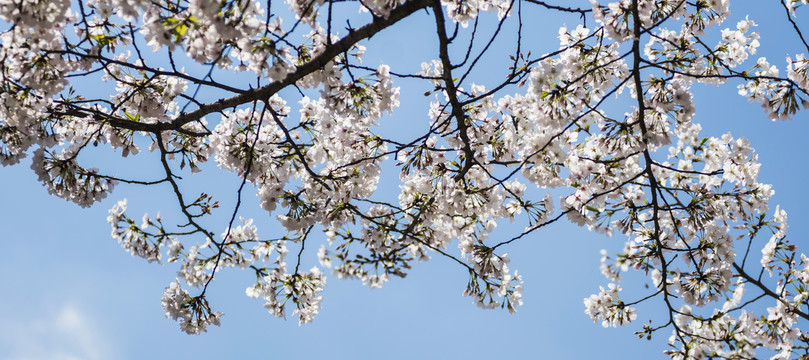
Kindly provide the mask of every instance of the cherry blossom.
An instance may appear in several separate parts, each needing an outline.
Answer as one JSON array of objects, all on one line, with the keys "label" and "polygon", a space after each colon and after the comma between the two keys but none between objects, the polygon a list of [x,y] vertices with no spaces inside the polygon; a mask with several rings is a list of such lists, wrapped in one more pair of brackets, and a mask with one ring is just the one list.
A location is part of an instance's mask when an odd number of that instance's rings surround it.
[{"label": "cherry blossom", "polygon": [[[49,193],[87,208],[113,194],[116,188],[162,186],[177,207],[130,217],[127,209],[150,206],[139,199],[116,199],[108,217],[112,236],[128,254],[176,268],[176,278],[165,290],[161,299],[165,314],[193,335],[227,319],[210,305],[206,296],[220,271],[241,271],[252,280],[244,294],[262,301],[271,315],[310,323],[319,314],[327,278],[354,279],[374,289],[405,275],[419,262],[447,258],[469,277],[462,294],[479,307],[519,311],[525,286],[536,285],[517,271],[519,244],[563,220],[617,240],[616,253],[602,250],[600,270],[609,282],[584,300],[585,314],[605,327],[635,326],[639,337],[670,335],[665,353],[673,359],[728,358],[800,359],[808,349],[809,260],[788,236],[787,211],[770,202],[775,189],[758,181],[763,168],[750,141],[740,134],[704,134],[693,88],[702,84],[735,87],[737,93],[762,106],[762,118],[787,121],[809,106],[809,61],[804,53],[784,54],[785,66],[756,54],[768,44],[758,31],[755,14],[729,22],[736,1],[591,0],[585,9],[543,1],[433,0],[316,1],[290,0],[281,5],[255,1],[1,0],[0,17],[5,25],[0,36],[0,164],[16,165],[28,156],[31,168]],[[409,68],[391,54],[377,54],[377,33],[407,36],[400,23],[415,18],[431,30],[430,58],[413,60]],[[161,172],[155,179],[121,176],[91,154],[120,152],[123,165],[148,157]],[[217,188],[191,194],[188,184],[219,168],[240,184],[229,209],[220,209],[219,199],[235,195]],[[556,15],[579,22],[560,23],[550,48],[539,46],[521,26],[527,17],[554,20]],[[779,7],[799,49],[809,50],[803,32],[806,1],[784,0]],[[429,104],[418,118],[390,127],[408,92],[424,93]],[[514,31],[512,50],[493,61],[491,48],[503,31]],[[247,217],[243,200],[254,195],[264,217]],[[623,293],[639,278],[651,280],[649,288]],[[383,58],[379,64],[368,64],[369,55]],[[654,303],[660,312],[644,313]]]}]

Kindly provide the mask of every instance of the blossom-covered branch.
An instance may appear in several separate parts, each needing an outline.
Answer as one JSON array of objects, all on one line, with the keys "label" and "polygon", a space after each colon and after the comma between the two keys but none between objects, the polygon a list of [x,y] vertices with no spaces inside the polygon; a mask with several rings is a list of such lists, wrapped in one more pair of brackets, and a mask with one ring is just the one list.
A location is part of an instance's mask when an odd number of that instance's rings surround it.
[{"label": "blossom-covered branch", "polygon": [[[670,330],[668,355],[674,358],[801,358],[809,355],[809,261],[787,237],[786,211],[769,203],[774,190],[759,181],[759,158],[747,140],[729,134],[703,135],[691,88],[698,83],[735,86],[734,91],[763,106],[762,118],[787,120],[809,106],[809,61],[804,53],[789,55],[784,71],[756,54],[760,46],[755,19],[747,17],[721,29],[730,16],[730,1],[592,0],[589,9],[536,0],[373,0],[369,1],[285,0],[285,6],[248,0],[92,0],[35,2],[0,0],[0,17],[6,25],[0,37],[0,164],[13,165],[31,155],[31,167],[51,194],[90,207],[121,186],[169,185],[176,207],[137,222],[127,214],[128,200],[119,200],[108,213],[113,236],[127,252],[151,262],[177,263],[180,269],[161,299],[165,312],[188,333],[200,333],[226,319],[205,297],[218,273],[238,266],[254,281],[245,294],[262,300],[270,315],[284,318],[291,312],[302,323],[314,321],[329,274],[378,287],[436,255],[449,260],[470,276],[462,293],[481,307],[517,311],[522,303],[523,280],[505,251],[520,251],[520,242],[565,219],[599,233],[626,238],[621,252],[602,252],[601,271],[610,282],[584,301],[586,314],[604,326],[623,326],[647,318],[636,334],[647,339]],[[407,37],[413,22],[436,42],[424,60],[379,53],[380,65],[363,65],[367,49],[380,45],[379,35]],[[112,164],[93,169],[87,149],[100,146],[128,158],[141,156],[143,148],[156,153],[157,180],[117,176]],[[379,124],[394,121],[404,91],[424,94],[429,105],[399,133]],[[187,183],[219,169],[233,174],[240,184],[237,190],[188,194]],[[523,26],[527,19],[560,20],[557,46],[543,48]],[[781,1],[796,42],[806,47],[802,14],[808,1]],[[243,198],[253,192],[275,223],[247,218]],[[621,279],[631,268],[650,280],[653,287],[624,295],[623,288],[643,288]],[[641,313],[638,304],[657,304],[660,313]],[[222,197],[235,197],[232,209],[218,210]],[[399,178],[387,179],[382,168],[397,170]],[[377,189],[399,187],[397,197]],[[515,221],[520,228],[499,225]]]}]

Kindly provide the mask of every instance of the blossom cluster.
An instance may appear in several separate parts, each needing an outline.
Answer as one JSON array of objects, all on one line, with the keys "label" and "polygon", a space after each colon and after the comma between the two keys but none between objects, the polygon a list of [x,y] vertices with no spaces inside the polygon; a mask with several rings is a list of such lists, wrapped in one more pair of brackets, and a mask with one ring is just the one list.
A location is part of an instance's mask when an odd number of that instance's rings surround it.
[{"label": "blossom cluster", "polygon": [[[378,288],[434,256],[449,257],[470,275],[463,293],[481,307],[516,311],[523,302],[523,277],[510,261],[516,245],[564,218],[594,232],[626,238],[619,253],[602,252],[601,270],[610,283],[584,300],[586,315],[606,327],[627,325],[643,315],[640,304],[659,299],[667,316],[644,325],[637,335],[647,337],[668,329],[671,358],[751,358],[766,350],[772,359],[797,358],[809,347],[809,334],[801,329],[809,318],[809,261],[788,238],[786,210],[769,211],[773,188],[757,180],[763,168],[749,140],[729,133],[703,136],[692,88],[698,84],[735,84],[739,94],[762,105],[766,117],[787,120],[809,105],[809,61],[804,54],[790,54],[782,70],[757,53],[766,45],[751,16],[721,28],[730,17],[731,1],[591,0],[587,9],[530,1],[382,0],[364,1],[286,0],[294,20],[257,1],[184,0],[180,1],[88,0],[75,7],[68,1],[0,0],[0,21],[10,25],[0,36],[0,163],[12,166],[31,154],[31,168],[51,194],[85,207],[98,203],[122,183],[137,186],[166,184],[179,211],[168,217],[144,215],[138,223],[127,215],[128,200],[118,201],[108,213],[111,235],[126,252],[151,262],[177,263],[177,279],[163,292],[162,304],[167,316],[194,335],[220,323],[222,313],[213,310],[205,297],[218,271],[235,267],[256,276],[245,295],[261,299],[270,314],[284,319],[291,312],[301,324],[311,322],[320,309],[327,273]],[[424,9],[434,20],[437,52],[412,73],[392,62],[367,67],[362,62],[379,32],[396,30],[400,21]],[[82,165],[93,160],[88,150],[100,146],[125,157],[142,156],[141,148],[150,150],[162,174],[156,179],[122,178],[102,169]],[[187,196],[186,178],[216,167],[234,175],[240,184],[233,210],[221,218],[214,195]],[[522,31],[522,17],[549,11],[581,15],[582,23],[558,28],[558,46],[540,50]],[[518,28],[517,45],[500,80],[475,76],[500,30]],[[408,118],[402,135],[390,130],[390,116],[406,101],[399,80],[422,84],[429,103],[422,123]],[[281,225],[272,236],[261,218],[244,218],[242,196],[254,192],[262,210]],[[653,283],[645,295],[633,300],[623,292],[628,271],[637,271]],[[488,44],[478,47],[479,19],[490,15],[499,23]],[[781,2],[792,27],[801,36],[798,19],[807,0]],[[399,172],[398,191],[382,177],[392,172]],[[463,39],[470,41],[462,59],[453,46]],[[98,82],[99,89],[86,89],[78,77]],[[518,223],[518,233],[510,233],[505,221]],[[360,13],[357,18],[344,15],[347,6]],[[322,267],[306,265],[310,256]]]}]

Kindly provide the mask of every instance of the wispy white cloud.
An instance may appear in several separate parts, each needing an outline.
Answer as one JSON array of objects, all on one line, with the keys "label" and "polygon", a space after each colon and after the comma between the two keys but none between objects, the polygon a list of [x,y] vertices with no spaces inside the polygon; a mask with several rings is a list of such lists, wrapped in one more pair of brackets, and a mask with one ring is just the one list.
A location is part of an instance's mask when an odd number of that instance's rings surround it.
[{"label": "wispy white cloud", "polygon": [[77,306],[69,304],[64,304],[60,307],[46,312],[40,317],[22,322],[4,322],[0,327],[0,346],[5,348],[5,355],[0,355],[1,359],[16,360],[108,360],[118,358],[118,354],[113,354],[112,347],[108,340],[98,328],[90,315]]}]

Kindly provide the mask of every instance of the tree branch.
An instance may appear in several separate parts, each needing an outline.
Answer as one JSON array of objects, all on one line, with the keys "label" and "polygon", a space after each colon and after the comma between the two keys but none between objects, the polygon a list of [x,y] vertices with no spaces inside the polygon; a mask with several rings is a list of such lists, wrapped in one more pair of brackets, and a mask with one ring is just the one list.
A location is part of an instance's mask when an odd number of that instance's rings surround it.
[{"label": "tree branch", "polygon": [[[298,67],[281,81],[277,81],[262,87],[246,91],[234,96],[206,104],[201,105],[198,109],[180,115],[172,121],[167,123],[145,124],[133,130],[156,132],[178,129],[187,123],[198,120],[206,115],[254,101],[267,99],[284,88],[294,84],[300,79],[321,69],[336,57],[349,49],[359,41],[370,38],[381,31],[431,4],[433,0],[411,0],[392,10],[387,18],[376,16],[372,22],[358,29],[351,31],[344,37],[330,46],[327,46],[323,52],[308,62]],[[129,129],[130,124],[119,124],[124,128]]]}]

